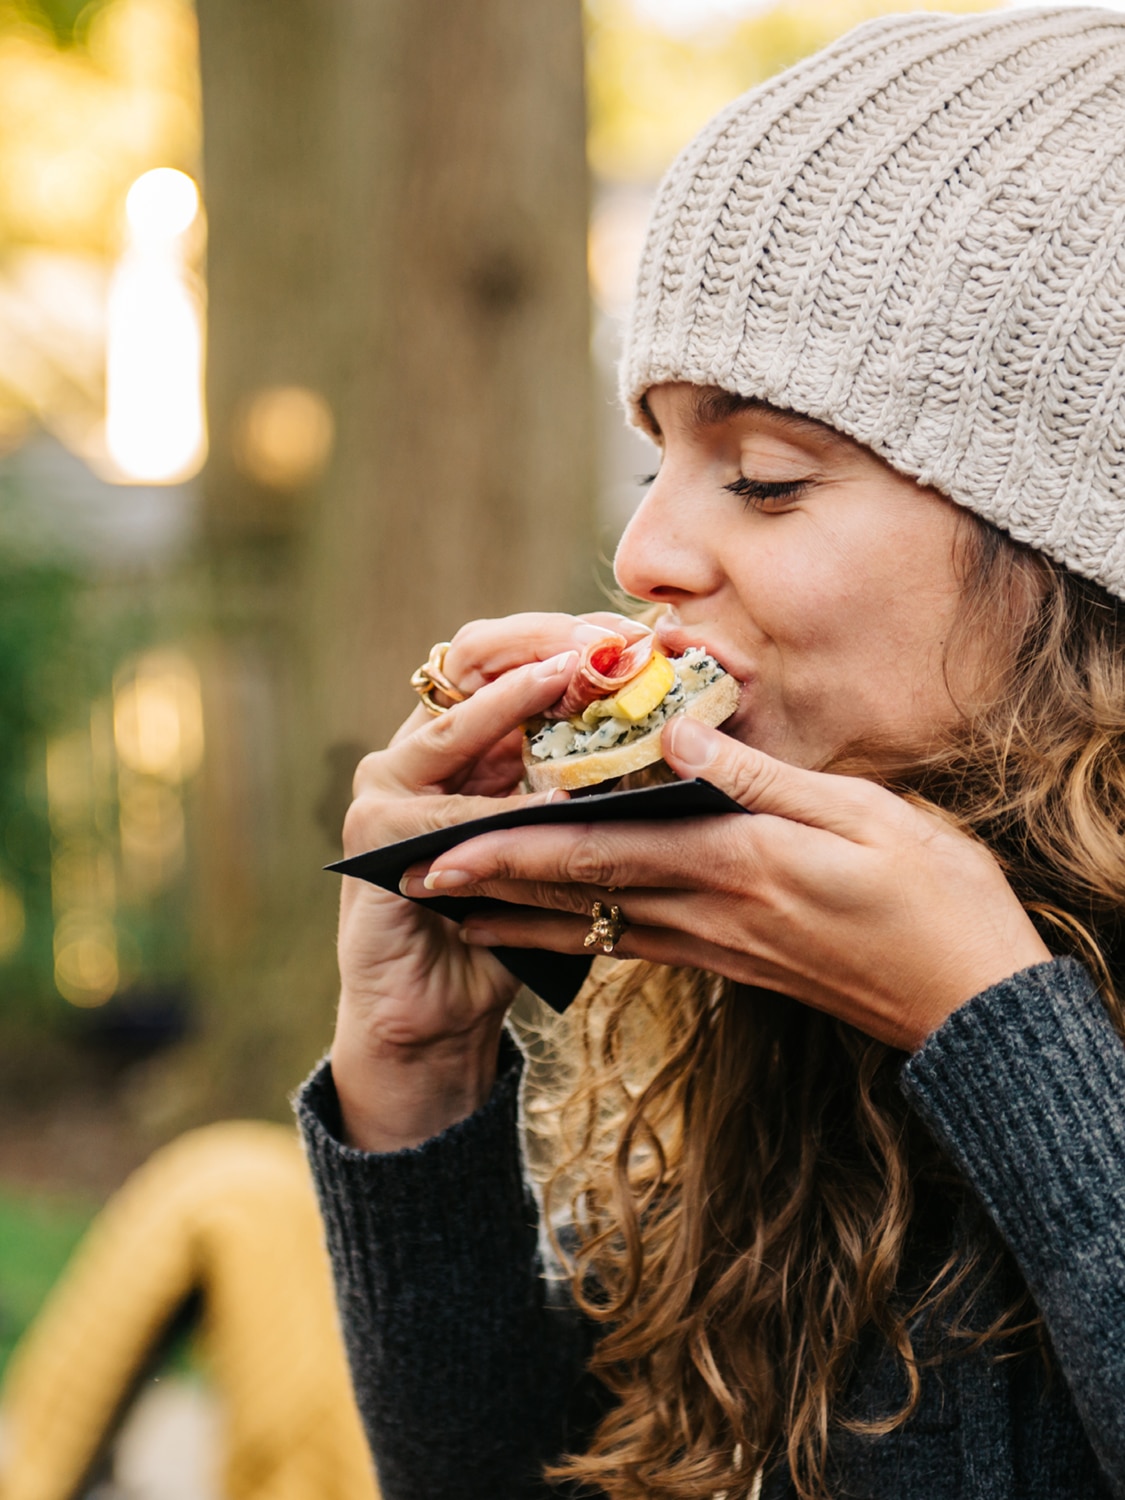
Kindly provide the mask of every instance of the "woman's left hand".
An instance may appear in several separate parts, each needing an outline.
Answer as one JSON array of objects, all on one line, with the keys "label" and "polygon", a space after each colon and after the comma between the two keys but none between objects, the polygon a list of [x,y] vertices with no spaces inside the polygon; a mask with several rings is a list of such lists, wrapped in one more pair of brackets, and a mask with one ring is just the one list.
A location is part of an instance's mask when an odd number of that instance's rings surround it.
[{"label": "woman's left hand", "polygon": [[912,1051],[958,1007],[986,987],[1051,956],[988,850],[934,815],[867,781],[794,768],[688,719],[671,721],[663,739],[665,759],[683,777],[703,776],[754,814],[656,823],[543,826],[485,835],[407,872],[405,894],[493,895],[529,910],[490,910],[466,919],[461,934],[468,943],[582,953],[594,900],[619,903],[628,925],[614,955],[706,970],[739,982],[785,993],[896,1047]]}]

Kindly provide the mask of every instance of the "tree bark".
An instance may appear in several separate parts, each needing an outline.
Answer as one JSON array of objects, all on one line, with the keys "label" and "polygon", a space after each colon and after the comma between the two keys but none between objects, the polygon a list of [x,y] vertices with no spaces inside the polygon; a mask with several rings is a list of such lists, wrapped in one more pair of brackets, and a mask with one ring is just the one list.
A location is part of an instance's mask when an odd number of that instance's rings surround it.
[{"label": "tree bark", "polygon": [[[594,596],[582,32],[577,0],[199,0],[209,229],[209,460],[204,476],[205,542],[201,575],[209,592],[212,626],[202,643],[208,752],[194,820],[202,1033],[174,1075],[177,1118],[283,1113],[285,1094],[328,1041],[334,985],[331,960],[336,879],[319,868],[339,852],[339,828],[356,759],[384,742],[413,704],[406,677],[432,644],[475,615],[588,605]],[[245,414],[256,393],[275,386],[301,386],[326,399],[335,423],[335,450],[321,477],[288,489],[252,477],[245,460]]]}]

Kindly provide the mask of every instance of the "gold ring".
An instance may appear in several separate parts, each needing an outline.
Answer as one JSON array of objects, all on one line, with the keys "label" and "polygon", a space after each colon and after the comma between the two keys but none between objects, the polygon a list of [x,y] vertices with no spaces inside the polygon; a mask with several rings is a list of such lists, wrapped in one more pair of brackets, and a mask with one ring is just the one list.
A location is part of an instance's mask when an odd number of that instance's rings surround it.
[{"label": "gold ring", "polygon": [[431,649],[427,662],[414,671],[409,683],[430,713],[436,715],[447,712],[451,704],[438,703],[432,696],[434,689],[438,690],[455,703],[464,701],[468,695],[461,691],[444,673],[445,656],[450,647],[451,642],[438,642]]},{"label": "gold ring", "polygon": [[588,948],[597,944],[601,945],[603,952],[610,955],[623,935],[628,925],[618,905],[611,905],[607,911],[601,900],[594,902],[591,912],[591,929],[584,939],[584,947]]}]

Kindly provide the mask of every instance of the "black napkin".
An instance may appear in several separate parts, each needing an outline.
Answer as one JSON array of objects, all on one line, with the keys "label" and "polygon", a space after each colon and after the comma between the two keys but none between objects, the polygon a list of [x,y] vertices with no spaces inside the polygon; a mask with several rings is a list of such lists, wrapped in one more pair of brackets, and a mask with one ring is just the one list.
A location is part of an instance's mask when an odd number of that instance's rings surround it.
[{"label": "black napkin", "polygon": [[[747,811],[742,806],[705,780],[697,779],[632,790],[589,795],[572,800],[507,811],[437,830],[366,852],[326,866],[327,870],[360,878],[397,894],[404,870],[416,863],[427,861],[463,842],[485,833],[541,824],[561,824],[676,819]],[[590,956],[561,954],[542,950],[501,948],[493,950],[503,965],[558,1012],[564,1011],[581,988],[593,960]],[[419,902],[458,922],[471,912],[511,905],[494,898],[445,896],[427,897]]]}]

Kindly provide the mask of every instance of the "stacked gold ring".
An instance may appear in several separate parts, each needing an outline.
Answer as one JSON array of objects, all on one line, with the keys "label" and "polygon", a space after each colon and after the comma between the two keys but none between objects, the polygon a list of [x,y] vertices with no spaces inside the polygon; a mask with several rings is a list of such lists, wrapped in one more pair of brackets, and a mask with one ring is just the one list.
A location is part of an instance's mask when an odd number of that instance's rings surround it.
[{"label": "stacked gold ring", "polygon": [[[455,703],[465,701],[467,695],[456,686],[444,672],[445,657],[450,647],[451,642],[438,642],[432,647],[427,661],[412,674],[410,684],[430,713],[436,715],[444,713]],[[435,701],[432,695],[435,690],[439,691],[453,702],[445,704]]]}]

